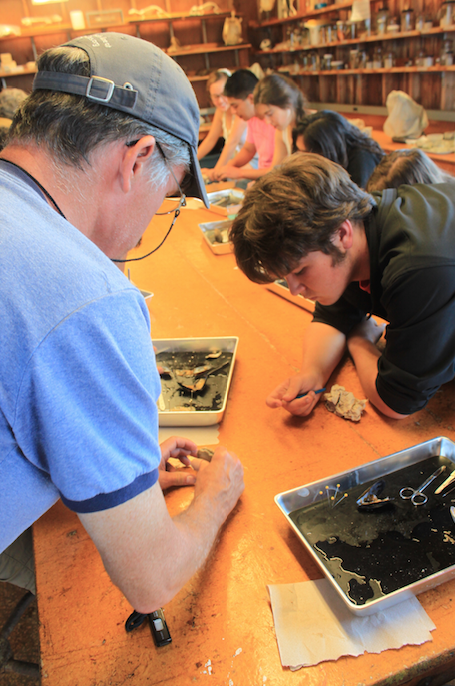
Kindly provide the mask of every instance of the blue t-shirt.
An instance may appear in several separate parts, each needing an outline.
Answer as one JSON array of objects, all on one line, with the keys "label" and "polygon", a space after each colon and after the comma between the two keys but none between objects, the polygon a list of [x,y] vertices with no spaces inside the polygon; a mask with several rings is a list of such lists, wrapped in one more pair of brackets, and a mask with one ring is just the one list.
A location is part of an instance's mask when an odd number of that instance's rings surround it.
[{"label": "blue t-shirt", "polygon": [[11,165],[0,162],[0,360],[0,552],[10,544],[60,497],[69,508],[80,513],[103,510],[124,502],[150,487],[157,481],[161,455],[158,440],[158,418],[156,402],[160,392],[160,382],[155,363],[147,307],[140,293],[101,250],[51,207],[37,187]]}]

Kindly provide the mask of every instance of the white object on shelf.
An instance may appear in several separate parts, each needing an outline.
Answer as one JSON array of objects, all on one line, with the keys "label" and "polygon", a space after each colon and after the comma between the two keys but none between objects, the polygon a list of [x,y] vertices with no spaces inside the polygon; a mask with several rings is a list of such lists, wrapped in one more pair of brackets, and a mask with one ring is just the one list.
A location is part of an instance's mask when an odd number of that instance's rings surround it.
[{"label": "white object on shelf", "polygon": [[74,10],[69,12],[72,28],[75,30],[81,30],[86,28],[85,20],[83,12],[79,10]]}]

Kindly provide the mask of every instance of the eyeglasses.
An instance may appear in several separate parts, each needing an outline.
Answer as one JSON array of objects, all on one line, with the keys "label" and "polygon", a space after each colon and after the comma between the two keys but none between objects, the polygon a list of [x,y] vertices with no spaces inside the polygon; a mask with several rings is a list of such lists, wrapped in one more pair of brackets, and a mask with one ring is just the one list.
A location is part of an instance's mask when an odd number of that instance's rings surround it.
[{"label": "eyeglasses", "polygon": [[176,185],[179,192],[179,198],[168,197],[165,200],[166,203],[172,202],[175,206],[173,206],[170,210],[157,212],[155,214],[160,216],[170,214],[174,211],[176,213],[173,221],[171,228],[172,229],[174,223],[180,213],[181,207],[186,207],[186,196],[183,191],[179,183],[176,178],[174,173],[172,169],[168,164],[168,162],[160,145],[156,140],[155,145],[162,156],[168,167],[172,177]]},{"label": "eyeglasses", "polygon": [[[112,259],[113,262],[120,263],[125,263],[133,261],[139,261],[149,256],[154,253],[163,245],[170,233],[180,213],[182,207],[186,207],[186,196],[183,192],[179,183],[159,143],[155,139],[155,144],[159,152],[163,158],[178,189],[180,197],[176,198],[170,197],[165,199],[165,202],[170,202],[174,205],[166,211],[155,212],[155,215],[163,216],[174,213],[174,216],[171,224],[163,239],[158,246],[148,253],[140,257],[125,259]],[[129,147],[133,146],[138,142],[137,140],[125,144]]]}]

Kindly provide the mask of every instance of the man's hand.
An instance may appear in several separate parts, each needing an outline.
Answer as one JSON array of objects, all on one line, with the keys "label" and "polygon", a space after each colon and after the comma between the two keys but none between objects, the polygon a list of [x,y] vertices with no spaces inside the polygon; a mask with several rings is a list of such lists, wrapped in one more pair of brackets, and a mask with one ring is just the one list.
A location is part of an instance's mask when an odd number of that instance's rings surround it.
[{"label": "man's hand", "polygon": [[[160,485],[163,490],[175,486],[195,485],[196,481],[196,477],[194,470],[198,470],[200,460],[194,459],[191,461],[188,456],[190,455],[195,456],[197,452],[197,445],[191,440],[180,437],[171,437],[163,442],[160,446],[162,458],[159,467],[159,481]],[[167,461],[172,457],[178,459],[189,469],[176,468]]]},{"label": "man's hand", "polygon": [[199,499],[210,502],[211,517],[218,521],[218,527],[222,525],[244,490],[243,469],[241,462],[235,454],[230,452],[225,447],[220,446],[215,451],[210,463],[200,460],[199,471],[195,489],[194,505]]},{"label": "man's hand", "polygon": [[[311,413],[320,398],[320,394],[316,395],[314,391],[319,389],[323,384],[323,380],[300,374],[288,378],[272,391],[266,400],[266,404],[272,409],[282,407],[287,410],[290,414],[297,416],[306,416]],[[295,397],[303,392],[308,394],[301,398]]]},{"label": "man's hand", "polygon": [[242,172],[240,168],[230,165],[226,165],[226,166],[217,171],[215,177],[217,181],[228,179],[236,179],[243,178]]}]

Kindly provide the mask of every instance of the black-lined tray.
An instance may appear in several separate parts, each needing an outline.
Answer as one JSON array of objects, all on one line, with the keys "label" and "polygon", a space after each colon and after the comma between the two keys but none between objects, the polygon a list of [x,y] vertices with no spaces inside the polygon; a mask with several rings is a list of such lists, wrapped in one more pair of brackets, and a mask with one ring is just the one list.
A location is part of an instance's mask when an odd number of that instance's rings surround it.
[{"label": "black-lined tray", "polygon": [[[440,437],[352,470],[278,495],[275,500],[289,522],[350,609],[358,614],[370,614],[441,583],[455,576],[455,524],[450,514],[450,507],[455,501],[455,492],[450,485],[437,496],[434,492],[455,467],[455,444],[446,438]],[[393,499],[391,503],[383,508],[370,511],[359,510],[356,503],[358,497],[380,477],[385,483],[383,495]],[[439,466],[445,466],[445,471],[432,482],[424,492],[429,500],[423,505],[417,505],[400,497],[400,490],[407,485],[417,489]]]},{"label": "black-lined tray", "polygon": [[[153,340],[156,351],[156,359],[158,367],[167,369],[168,373],[161,375],[161,393],[158,404],[160,426],[206,426],[215,424],[221,421],[226,407],[229,389],[233,371],[238,341],[238,337],[220,337],[216,338],[158,339]],[[193,392],[184,386],[185,378],[177,373],[183,370],[190,370],[207,368],[208,373],[203,390]],[[189,376],[186,381],[196,380]],[[204,372],[196,378],[205,377]]]}]

